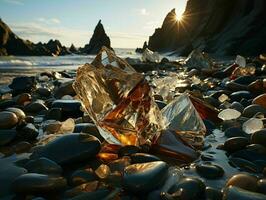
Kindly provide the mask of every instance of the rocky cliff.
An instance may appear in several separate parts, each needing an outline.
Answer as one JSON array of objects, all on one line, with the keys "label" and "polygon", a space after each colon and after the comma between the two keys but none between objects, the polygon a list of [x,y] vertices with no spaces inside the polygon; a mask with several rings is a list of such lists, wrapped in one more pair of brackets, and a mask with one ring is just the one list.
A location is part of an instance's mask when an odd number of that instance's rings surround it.
[{"label": "rocky cliff", "polygon": [[67,48],[61,44],[59,40],[51,40],[47,43],[42,43],[40,42],[36,44],[30,41],[21,39],[17,35],[13,33],[11,29],[0,19],[0,56],[10,55],[29,56],[53,56],[70,54],[71,53],[68,48]]},{"label": "rocky cliff", "polygon": [[101,50],[102,46],[106,46],[106,47],[111,49],[111,44],[110,39],[107,35],[101,22],[101,20],[100,19],[96,27],[95,28],[94,32],[90,41],[88,45],[87,43],[81,51],[82,53],[89,54],[96,54]]},{"label": "rocky cliff", "polygon": [[59,40],[51,40],[47,43],[42,43],[40,42],[36,44],[30,41],[21,39],[17,35],[13,33],[11,29],[0,19],[0,56],[14,55],[25,56],[54,56],[72,54],[70,53],[79,54],[97,54],[102,47],[105,46],[111,49],[111,44],[110,39],[105,32],[104,28],[100,20],[95,28],[92,38],[90,40],[89,44],[87,44],[82,48],[78,49],[72,44],[70,48],[68,48],[62,45]]},{"label": "rocky cliff", "polygon": [[175,21],[175,10],[172,10],[166,17],[161,28],[156,29],[153,35],[149,37],[148,48],[154,51],[165,52],[174,51],[177,53],[185,55],[189,53],[193,49],[198,48],[209,53],[219,55],[233,55],[237,54],[248,55],[258,55],[259,53],[266,52],[266,1],[264,0],[188,0],[187,6],[181,21]]}]

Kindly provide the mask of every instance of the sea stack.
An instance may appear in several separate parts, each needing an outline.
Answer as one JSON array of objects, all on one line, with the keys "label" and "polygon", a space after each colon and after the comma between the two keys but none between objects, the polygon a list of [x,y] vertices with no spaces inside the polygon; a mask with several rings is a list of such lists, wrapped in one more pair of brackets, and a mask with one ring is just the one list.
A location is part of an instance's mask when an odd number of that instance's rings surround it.
[{"label": "sea stack", "polygon": [[191,51],[196,48],[211,54],[220,55],[233,55],[238,54],[250,56],[254,56],[266,51],[265,42],[266,44],[266,23],[265,19],[266,15],[265,11],[266,7],[266,1],[262,0],[256,0],[252,1],[248,0],[235,1],[227,0],[189,0],[187,4],[186,9],[183,15],[183,19],[179,21],[175,20],[176,13],[174,9],[168,13],[161,28],[156,29],[153,35],[149,37],[148,48],[154,51],[165,52],[174,52],[181,54],[186,55]]},{"label": "sea stack", "polygon": [[110,39],[106,33],[104,29],[104,27],[101,22],[101,20],[100,19],[94,30],[94,32],[91,39],[90,40],[89,44],[86,44],[83,49],[82,52],[82,53],[89,54],[97,54],[101,49],[104,46],[111,49],[111,44]]},{"label": "sea stack", "polygon": [[73,45],[75,44],[71,44],[70,48],[69,49],[70,52],[76,54],[78,53],[78,49]]}]

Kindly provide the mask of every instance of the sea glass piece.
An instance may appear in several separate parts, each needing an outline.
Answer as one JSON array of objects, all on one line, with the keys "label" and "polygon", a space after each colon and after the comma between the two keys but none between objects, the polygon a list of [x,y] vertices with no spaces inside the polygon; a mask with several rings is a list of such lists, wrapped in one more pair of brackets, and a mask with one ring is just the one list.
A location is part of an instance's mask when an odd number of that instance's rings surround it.
[{"label": "sea glass piece", "polygon": [[153,145],[152,146],[152,150],[157,153],[160,154],[177,159],[178,160],[182,163],[189,163],[197,159],[198,158],[198,154],[194,148],[188,144],[183,140],[182,136],[176,133],[175,131],[171,130],[164,130]]},{"label": "sea glass piece", "polygon": [[168,129],[173,130],[180,135],[182,139],[192,146],[199,147],[203,145],[203,142],[204,136],[206,132],[206,128],[200,116],[194,106],[189,97],[189,95],[184,93],[178,97],[166,106],[162,111],[163,116],[165,121],[165,127]]},{"label": "sea glass piece", "polygon": [[100,165],[95,171],[95,173],[100,179],[104,179],[106,178],[110,175],[111,171],[109,167],[110,166],[108,166],[104,164]]},{"label": "sea glass piece", "polygon": [[229,109],[226,109],[220,112],[218,115],[219,118],[225,121],[229,120],[233,120],[239,118],[241,115],[242,114],[238,111],[233,109],[227,108]]},{"label": "sea glass piece", "polygon": [[218,99],[221,103],[223,103],[229,99],[229,98],[226,94],[222,94]]},{"label": "sea glass piece", "polygon": [[162,116],[160,111],[152,96],[151,88],[149,86],[143,75],[135,71],[127,62],[122,59],[117,57],[112,51],[106,48],[103,48],[92,63],[93,64],[87,64],[79,68],[77,72],[77,77],[73,85],[77,94],[83,103],[87,112],[96,125],[100,133],[108,143],[122,145],[140,145],[145,143],[153,138],[160,131],[163,126],[162,121]]},{"label": "sea glass piece", "polygon": [[62,134],[71,133],[73,132],[75,127],[75,123],[73,119],[71,118],[70,118],[65,121],[62,122],[58,121],[50,121],[52,122],[47,121],[48,123],[44,126],[45,128],[45,133],[48,134]]},{"label": "sea glass piece", "polygon": [[263,61],[266,61],[266,54],[264,53],[265,54],[260,54],[259,58]]},{"label": "sea glass piece", "polygon": [[239,65],[241,67],[246,67],[246,59],[243,57],[239,55],[237,55],[236,58],[235,63]]},{"label": "sea glass piece", "polygon": [[178,73],[170,73],[166,75],[168,76],[158,77],[154,78],[152,82],[155,87],[154,91],[156,92],[154,93],[161,95],[166,102],[172,101],[173,100],[176,93],[176,89],[184,87],[183,88],[187,87],[189,83],[188,82],[183,75],[184,74]]},{"label": "sea glass piece", "polygon": [[256,70],[257,69],[253,66],[248,66],[244,67],[237,67],[232,73],[230,77],[230,79],[234,80],[235,79],[238,77],[243,76],[251,76],[255,74]]},{"label": "sea glass piece", "polygon": [[160,57],[158,53],[156,52],[154,52],[150,50],[147,48],[146,48],[143,53],[142,56],[142,60],[145,62],[158,62],[160,61]]},{"label": "sea glass piece", "polygon": [[116,56],[115,53],[111,50],[105,47],[103,47],[99,53],[97,55],[94,60],[93,59],[92,65],[96,67],[107,67],[108,65],[113,67],[119,69],[123,70],[125,72],[132,73],[136,73],[135,69],[129,65],[126,61]]},{"label": "sea glass piece", "polygon": [[204,101],[198,98],[193,96],[194,95],[190,95],[189,97],[195,108],[199,114],[201,118],[205,120],[209,120],[216,123],[220,123],[221,121],[220,117],[219,119],[218,116],[219,112],[218,111],[216,108]]},{"label": "sea glass piece", "polygon": [[185,61],[185,65],[190,68],[198,69],[207,68],[212,68],[213,64],[211,60],[207,54],[200,51],[201,50],[195,49],[189,55]]},{"label": "sea glass piece", "polygon": [[252,118],[243,123],[242,127],[243,131],[249,134],[251,134],[255,132],[259,131],[264,128],[264,125],[262,120],[260,119],[254,118]]}]

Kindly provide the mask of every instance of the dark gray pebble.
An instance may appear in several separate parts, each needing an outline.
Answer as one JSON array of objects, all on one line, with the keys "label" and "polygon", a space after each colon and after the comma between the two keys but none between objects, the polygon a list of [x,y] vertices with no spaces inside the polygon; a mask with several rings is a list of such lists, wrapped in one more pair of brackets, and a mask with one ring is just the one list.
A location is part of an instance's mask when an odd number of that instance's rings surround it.
[{"label": "dark gray pebble", "polygon": [[224,175],[224,171],[223,168],[216,164],[208,163],[210,162],[204,162],[206,163],[198,164],[196,166],[196,170],[199,175],[205,178],[210,179],[215,179],[220,178]]},{"label": "dark gray pebble", "polygon": [[33,153],[32,157],[45,157],[54,161],[58,163],[59,164],[67,164],[84,161],[94,157],[99,152],[100,148],[100,141],[95,137],[91,135],[87,134],[76,134],[72,134],[64,135],[52,141],[47,144],[42,148]]},{"label": "dark gray pebble", "polygon": [[138,193],[148,191],[150,191],[156,188],[164,182],[167,176],[168,172],[168,166],[165,162],[161,161],[156,161],[154,162],[145,163],[139,164],[134,164],[129,166],[125,168],[124,172],[123,181],[123,185],[125,189],[134,193]]}]

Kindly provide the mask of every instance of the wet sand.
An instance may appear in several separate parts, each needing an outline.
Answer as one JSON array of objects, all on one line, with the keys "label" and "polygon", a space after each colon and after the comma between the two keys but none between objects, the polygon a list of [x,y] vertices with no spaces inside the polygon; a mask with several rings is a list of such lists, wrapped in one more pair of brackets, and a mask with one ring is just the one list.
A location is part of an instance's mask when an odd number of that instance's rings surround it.
[{"label": "wet sand", "polygon": [[0,68],[0,86],[5,85],[7,85],[11,83],[13,78],[20,76],[37,76],[35,75],[42,72],[61,71],[62,71],[62,68],[57,68],[59,69],[53,68],[50,69],[46,68],[23,68],[17,69],[19,68],[14,69],[10,68],[11,69],[4,68]]}]

